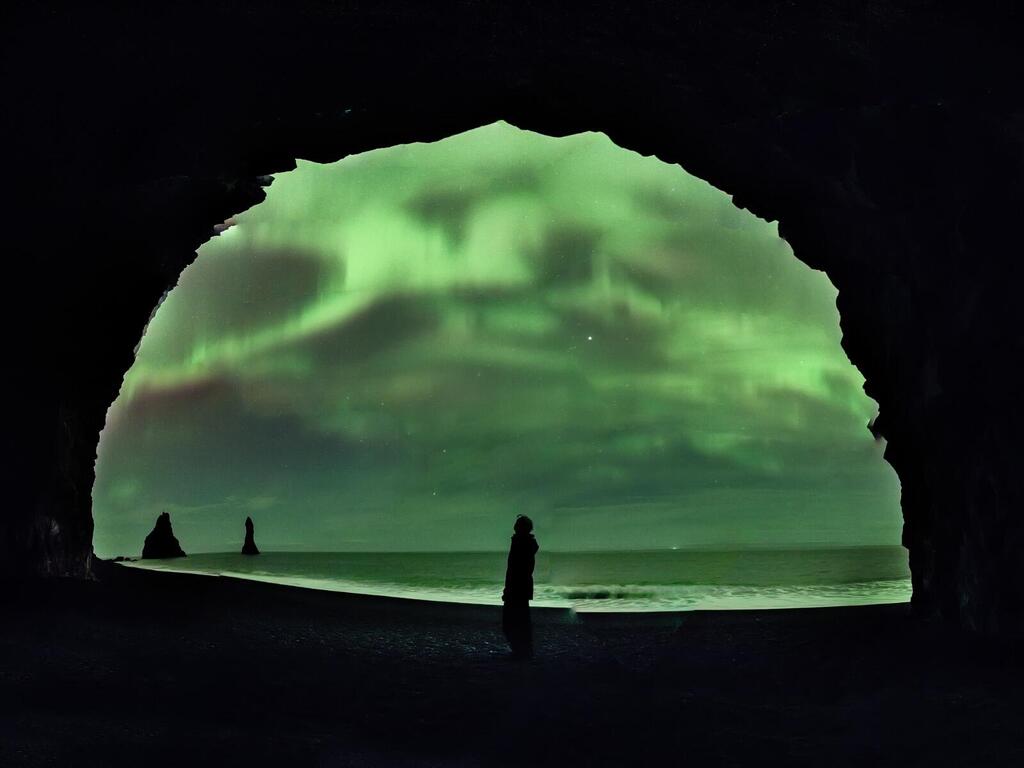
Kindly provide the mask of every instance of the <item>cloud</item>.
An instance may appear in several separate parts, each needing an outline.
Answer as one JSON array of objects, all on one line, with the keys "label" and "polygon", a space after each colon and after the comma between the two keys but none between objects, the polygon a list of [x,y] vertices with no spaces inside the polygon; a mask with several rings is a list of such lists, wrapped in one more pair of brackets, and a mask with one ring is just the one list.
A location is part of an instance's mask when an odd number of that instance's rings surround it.
[{"label": "cloud", "polygon": [[426,227],[437,226],[441,228],[453,246],[461,246],[470,214],[483,197],[479,190],[459,187],[439,187],[420,190],[405,204],[408,211],[417,217]]},{"label": "cloud", "polygon": [[570,285],[590,282],[594,275],[594,264],[597,248],[602,235],[596,228],[580,226],[570,222],[550,227],[545,233],[543,241],[530,257],[535,267],[536,284],[541,290],[551,286]]},{"label": "cloud", "polygon": [[206,340],[246,335],[277,324],[298,313],[315,302],[328,275],[325,262],[309,252],[281,248],[233,250],[218,243],[217,253],[205,253],[202,266],[193,265],[183,273],[176,292],[189,295],[188,302],[166,301],[147,331],[147,339],[140,351],[141,366],[182,365]]},{"label": "cloud", "polygon": [[231,495],[271,496],[298,483],[318,483],[342,475],[368,463],[374,446],[308,429],[302,421],[289,413],[269,413],[247,402],[239,386],[229,379],[219,378],[172,388],[140,390],[107,426],[117,432],[120,441],[133,447],[131,451],[103,452],[96,491],[103,493],[121,476],[146,478],[140,492],[151,498],[184,505],[210,504]]}]

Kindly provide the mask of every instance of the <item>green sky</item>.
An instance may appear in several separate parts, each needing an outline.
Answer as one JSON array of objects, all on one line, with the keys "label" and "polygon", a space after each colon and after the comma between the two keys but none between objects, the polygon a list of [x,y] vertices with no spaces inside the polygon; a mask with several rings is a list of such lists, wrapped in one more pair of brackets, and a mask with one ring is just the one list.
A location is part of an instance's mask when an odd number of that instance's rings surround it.
[{"label": "green sky", "polygon": [[136,554],[159,511],[168,510],[185,551],[219,551],[240,546],[244,516],[254,517],[260,548],[310,550],[501,549],[517,511],[533,515],[543,544],[552,549],[738,545],[899,543],[898,482],[866,428],[876,405],[862,393],[862,378],[841,350],[834,289],[826,277],[798,262],[772,225],[734,207],[728,196],[678,168],[620,149],[601,133],[551,139],[498,123],[435,143],[393,147],[322,165],[307,163],[275,178],[266,202],[236,217],[231,227],[207,243],[151,321],[101,439],[94,499],[97,554]]}]

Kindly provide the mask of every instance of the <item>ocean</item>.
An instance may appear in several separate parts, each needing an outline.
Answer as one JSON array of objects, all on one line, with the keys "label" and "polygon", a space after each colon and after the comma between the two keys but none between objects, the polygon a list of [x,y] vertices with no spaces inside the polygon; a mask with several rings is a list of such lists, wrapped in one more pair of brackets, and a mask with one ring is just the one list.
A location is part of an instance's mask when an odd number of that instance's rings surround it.
[{"label": "ocean", "polygon": [[[705,609],[757,609],[853,605],[910,601],[911,590],[906,550],[895,546],[872,547],[721,550],[675,550],[569,553],[540,551],[536,561],[534,606],[571,607],[579,612],[598,611],[639,612]],[[391,553],[307,552],[266,552],[252,558],[235,553],[196,554],[177,559],[136,561],[131,566],[193,573],[214,574],[327,590],[469,604],[500,604],[506,554],[502,552]]]}]

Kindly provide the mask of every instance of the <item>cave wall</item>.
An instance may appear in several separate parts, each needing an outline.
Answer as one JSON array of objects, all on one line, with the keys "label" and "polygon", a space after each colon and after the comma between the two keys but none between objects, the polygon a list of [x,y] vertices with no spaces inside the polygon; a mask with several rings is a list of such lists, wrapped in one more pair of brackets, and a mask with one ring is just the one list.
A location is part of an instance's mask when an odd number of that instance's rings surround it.
[{"label": "cave wall", "polygon": [[917,611],[987,632],[1014,632],[1024,628],[1021,497],[1017,361],[1022,347],[1017,221],[1024,210],[1024,110],[1021,105],[1020,16],[1009,6],[979,3],[953,11],[936,2],[755,2],[682,0],[623,4],[436,2],[211,2],[166,6],[36,4],[6,12],[3,57],[8,205],[5,316],[13,349],[5,382],[11,418],[6,434],[8,499],[0,516],[0,567],[9,575],[90,575],[92,523],[90,500],[97,438],[153,309],[219,222],[263,199],[264,176],[293,168],[295,157],[325,162],[382,145],[438,139],[498,119],[555,136],[600,129],[622,146],[675,163],[734,195],[736,204],[779,224],[798,258],[828,274],[839,290],[844,346],[881,410],[871,429],[888,440],[886,455],[903,483],[904,543],[909,548]]}]

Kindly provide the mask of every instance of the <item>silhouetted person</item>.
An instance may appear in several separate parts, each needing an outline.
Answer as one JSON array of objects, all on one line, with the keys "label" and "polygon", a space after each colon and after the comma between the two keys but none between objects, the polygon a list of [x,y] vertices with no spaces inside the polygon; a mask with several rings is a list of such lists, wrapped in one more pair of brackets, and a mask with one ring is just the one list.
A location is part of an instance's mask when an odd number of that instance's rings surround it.
[{"label": "silhouetted person", "polygon": [[520,514],[516,519],[508,557],[504,591],[502,597],[504,605],[503,612],[503,629],[514,656],[526,658],[532,656],[532,631],[529,602],[533,597],[533,574],[535,563],[535,556],[539,546],[532,533],[533,524],[529,517]]}]

